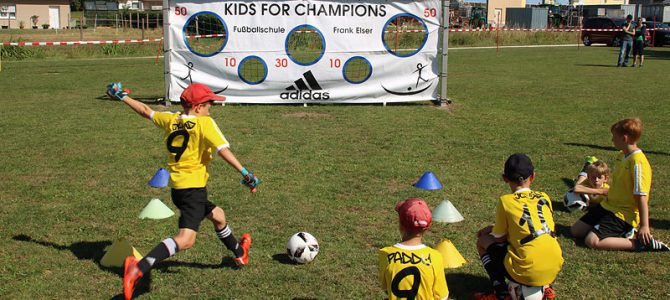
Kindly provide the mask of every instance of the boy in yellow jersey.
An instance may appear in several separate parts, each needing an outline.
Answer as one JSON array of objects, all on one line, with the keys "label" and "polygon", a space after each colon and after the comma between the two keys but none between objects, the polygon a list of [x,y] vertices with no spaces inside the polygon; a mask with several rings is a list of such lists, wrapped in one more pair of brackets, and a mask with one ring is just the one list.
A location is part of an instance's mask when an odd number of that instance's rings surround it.
[{"label": "boy in yellow jersey", "polygon": [[490,278],[494,289],[494,293],[479,293],[475,295],[475,299],[510,299],[506,279],[528,287],[539,287],[540,297],[553,299],[553,290],[549,286],[554,280],[561,269],[563,262],[562,251],[555,237],[552,203],[546,193],[529,189],[535,177],[533,163],[527,155],[518,153],[510,156],[505,163],[503,179],[509,186],[512,193],[501,196],[497,204],[495,225],[483,228],[478,232],[477,247],[481,262]]},{"label": "boy in yellow jersey", "polygon": [[158,127],[164,130],[165,142],[168,154],[168,165],[170,173],[171,199],[180,210],[179,231],[176,236],[163,240],[140,261],[132,256],[127,257],[124,264],[124,294],[126,299],[131,299],[136,281],[149,271],[157,263],[183,250],[190,249],[194,245],[201,220],[207,218],[213,223],[216,234],[226,247],[234,253],[236,266],[241,267],[248,263],[248,253],[251,242],[251,236],[245,232],[238,243],[226,221],[224,211],[208,200],[206,186],[208,178],[207,165],[212,159],[213,151],[243,175],[242,183],[253,189],[260,183],[257,177],[243,167],[229,148],[229,144],[215,122],[210,116],[209,110],[215,100],[225,100],[225,97],[216,95],[206,86],[201,84],[193,84],[186,88],[181,95],[180,99],[184,111],[179,113],[161,112],[154,111],[147,105],[131,98],[119,82],[108,85],[107,94],[113,99],[121,100],[141,116],[150,120]]},{"label": "boy in yellow jersey", "polygon": [[423,244],[422,239],[423,235],[432,224],[432,214],[425,201],[419,198],[411,198],[397,203],[395,210],[399,216],[399,229],[401,236],[401,242],[379,250],[378,261],[380,286],[386,291],[389,300],[402,299],[447,299],[449,293],[445,277],[443,259],[441,253]]},{"label": "boy in yellow jersey", "polygon": [[609,189],[609,185],[608,183],[610,173],[609,168],[606,163],[601,160],[599,160],[586,167],[586,179],[581,183],[576,184],[573,190],[576,193],[589,195],[587,206],[594,207],[601,202]]},{"label": "boy in yellow jersey", "polygon": [[[615,147],[620,150],[619,159],[614,168],[611,184],[606,197],[601,203],[592,209],[572,226],[571,233],[575,238],[583,238],[586,245],[592,249],[613,250],[661,251],[669,251],[668,246],[652,237],[650,230],[648,202],[652,179],[652,172],[651,167],[645,155],[637,145],[642,133],[642,123],[638,118],[620,120],[611,126],[612,140]],[[633,228],[638,228],[637,238],[631,239],[634,235]]]}]

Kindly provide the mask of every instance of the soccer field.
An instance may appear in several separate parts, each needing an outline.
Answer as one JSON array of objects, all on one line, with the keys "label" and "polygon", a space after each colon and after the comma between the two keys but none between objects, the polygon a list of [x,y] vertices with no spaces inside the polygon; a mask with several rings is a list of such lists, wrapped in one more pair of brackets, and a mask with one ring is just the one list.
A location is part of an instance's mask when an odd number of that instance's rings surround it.
[{"label": "soccer field", "polygon": [[[561,200],[568,188],[564,182],[576,176],[586,155],[595,155],[612,165],[616,155],[608,134],[611,123],[626,117],[640,117],[645,125],[640,147],[645,150],[655,173],[649,205],[653,236],[670,243],[670,112],[668,74],[670,67],[670,48],[647,48],[644,68],[615,68],[618,48],[582,47],[459,50],[450,51],[448,88],[453,104],[443,109],[426,102],[384,106],[378,105],[230,105],[212,108],[212,113],[240,161],[264,181],[255,195],[239,184],[239,174],[219,158],[210,163],[209,198],[223,208],[236,236],[249,231],[253,237],[249,266],[239,271],[231,267],[231,255],[216,237],[208,221],[202,224],[196,247],[158,264],[138,291],[138,299],[383,299],[384,293],[377,283],[377,249],[398,242],[397,216],[393,209],[396,202],[411,196],[423,197],[433,207],[448,198],[466,219],[454,224],[435,223],[424,241],[431,246],[448,237],[468,262],[462,268],[445,270],[452,299],[472,299],[472,293],[489,289],[489,283],[475,250],[475,231],[493,222],[496,197],[510,190],[501,178],[504,161],[510,153],[525,152],[534,160],[537,176],[532,188],[547,192],[552,199],[558,237],[566,262],[554,285],[558,299],[664,299],[669,297],[670,253],[637,253],[593,251],[570,239],[569,228],[582,214],[565,212]],[[0,210],[0,299],[101,299],[122,297],[121,270],[100,266],[105,247],[122,236],[144,255],[163,239],[177,232],[177,216],[162,220],[139,220],[138,213],[153,198],[159,198],[175,211],[167,189],[153,189],[146,184],[157,169],[167,165],[161,131],[121,103],[103,98],[105,84],[121,80],[139,100],[163,97],[163,63],[148,59],[74,60],[3,62],[0,80],[1,101]],[[284,256],[287,239],[297,231],[311,232],[319,241],[321,252],[310,265],[293,265]],[[411,186],[426,171],[433,171],[444,185],[444,191],[425,191]],[[154,110],[175,110],[180,107],[152,105]]]}]

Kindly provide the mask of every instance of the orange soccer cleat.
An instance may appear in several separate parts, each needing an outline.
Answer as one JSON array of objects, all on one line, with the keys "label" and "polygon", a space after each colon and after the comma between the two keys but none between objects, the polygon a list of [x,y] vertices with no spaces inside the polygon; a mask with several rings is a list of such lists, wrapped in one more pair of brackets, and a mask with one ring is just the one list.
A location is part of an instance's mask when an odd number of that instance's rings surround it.
[{"label": "orange soccer cleat", "polygon": [[124,270],[123,287],[125,299],[128,300],[132,299],[133,294],[135,287],[136,281],[143,276],[142,272],[140,270],[137,265],[138,265],[138,260],[133,256],[127,256],[124,262]]},{"label": "orange soccer cleat", "polygon": [[248,264],[248,255],[252,240],[250,234],[246,233],[244,233],[241,237],[239,244],[243,250],[243,256],[234,258],[235,263],[238,267],[242,267]]}]

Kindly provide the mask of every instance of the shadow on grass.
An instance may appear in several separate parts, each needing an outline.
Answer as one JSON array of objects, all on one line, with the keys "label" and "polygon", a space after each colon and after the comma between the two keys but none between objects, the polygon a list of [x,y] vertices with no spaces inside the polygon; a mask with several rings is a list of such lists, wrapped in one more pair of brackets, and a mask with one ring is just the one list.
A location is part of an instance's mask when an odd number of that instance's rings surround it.
[{"label": "shadow on grass", "polygon": [[669,220],[651,218],[650,217],[649,222],[652,228],[657,229],[662,229],[669,230],[670,228],[670,220]]},{"label": "shadow on grass", "polygon": [[575,66],[582,67],[600,67],[615,68],[617,67],[616,64],[575,64]]},{"label": "shadow on grass", "polygon": [[[134,99],[147,104],[155,104],[166,105],[167,102],[161,97],[156,96],[154,97],[131,97]],[[100,96],[96,97],[97,100],[108,101],[113,101],[120,102],[119,100],[111,99],[106,95],[102,95],[104,96]]]},{"label": "shadow on grass", "polygon": [[462,273],[447,273],[446,276],[449,289],[449,295],[451,299],[472,299],[475,292],[479,292],[492,291],[492,286],[490,280],[485,277]]},{"label": "shadow on grass", "polygon": [[573,179],[563,177],[561,179],[567,188],[571,189],[574,188],[575,182]]},{"label": "shadow on grass", "polygon": [[564,201],[556,201],[552,200],[552,207],[554,211],[570,212],[570,211],[565,205],[563,202]]},{"label": "shadow on grass", "polygon": [[572,234],[571,236],[570,230],[571,226],[568,226],[556,223],[555,226],[555,232],[558,237],[566,238],[568,239],[572,239]]},{"label": "shadow on grass", "polygon": [[295,265],[297,265],[297,263],[290,259],[290,257],[285,253],[277,253],[279,254],[274,254],[272,257],[272,259],[282,264]]},{"label": "shadow on grass", "polygon": [[[88,241],[76,242],[69,245],[62,245],[47,241],[36,240],[29,236],[24,234],[20,234],[12,237],[13,240],[34,243],[46,247],[50,247],[60,251],[69,251],[80,260],[91,260],[102,270],[116,274],[122,278],[123,276],[123,268],[115,267],[108,267],[100,265],[100,260],[104,255],[104,251],[106,247],[112,244],[112,241],[107,240],[101,241]],[[135,290],[135,295],[139,295],[150,292],[151,287],[151,275],[149,271],[138,283]],[[123,294],[122,293],[113,297],[112,299],[124,299]],[[119,288],[122,289],[122,282],[119,282]]]},{"label": "shadow on grass", "polygon": [[666,51],[660,51],[653,48],[646,48],[645,47],[644,52],[645,59],[659,60],[662,59],[670,59],[670,52]]},{"label": "shadow on grass", "polygon": [[584,244],[584,239],[574,239],[570,232],[571,225],[569,226],[564,225],[560,224],[555,224],[555,229],[557,237],[560,237],[564,239],[572,240],[577,247],[586,248],[588,247]]},{"label": "shadow on grass", "polygon": [[[594,149],[604,150],[611,151],[618,151],[617,149],[611,146],[603,146],[590,144],[576,143],[564,143],[565,145],[572,146],[586,147]],[[670,156],[669,152],[656,151],[648,150],[643,150],[644,153],[649,154],[662,155],[666,156]]]}]

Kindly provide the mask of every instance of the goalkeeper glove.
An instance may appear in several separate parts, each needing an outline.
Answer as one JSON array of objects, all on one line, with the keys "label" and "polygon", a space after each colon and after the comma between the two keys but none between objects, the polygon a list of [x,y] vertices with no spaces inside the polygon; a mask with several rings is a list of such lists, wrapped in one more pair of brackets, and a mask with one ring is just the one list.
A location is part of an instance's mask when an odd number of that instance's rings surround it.
[{"label": "goalkeeper glove", "polygon": [[243,178],[240,183],[252,189],[255,189],[261,182],[254,174],[250,172],[245,168],[243,168],[241,172]]},{"label": "goalkeeper glove", "polygon": [[129,90],[123,88],[122,84],[119,82],[117,83],[112,83],[107,86],[107,90],[106,92],[109,97],[116,100],[123,100],[123,98],[129,94]]}]

